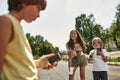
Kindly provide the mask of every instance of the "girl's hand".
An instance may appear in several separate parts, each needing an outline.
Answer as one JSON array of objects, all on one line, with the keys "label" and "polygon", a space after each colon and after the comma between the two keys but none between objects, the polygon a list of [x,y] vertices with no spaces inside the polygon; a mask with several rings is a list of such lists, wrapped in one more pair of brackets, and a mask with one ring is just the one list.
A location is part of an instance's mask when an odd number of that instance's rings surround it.
[{"label": "girl's hand", "polygon": [[80,58],[82,51],[82,49],[79,49],[75,52],[77,53],[77,57]]}]

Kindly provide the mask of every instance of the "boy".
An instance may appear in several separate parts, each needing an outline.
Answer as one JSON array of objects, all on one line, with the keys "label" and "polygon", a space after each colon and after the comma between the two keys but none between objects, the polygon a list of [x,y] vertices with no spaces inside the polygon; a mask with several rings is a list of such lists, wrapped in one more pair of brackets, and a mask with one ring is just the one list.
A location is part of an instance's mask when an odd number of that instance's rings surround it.
[{"label": "boy", "polygon": [[[26,37],[24,34],[23,30],[20,23],[23,19],[24,20],[29,23],[33,21],[34,20],[39,17],[39,13],[46,8],[46,0],[8,0],[8,7],[9,13],[4,15],[0,16],[0,80],[37,80],[37,68],[43,68],[48,69],[52,68],[52,67],[57,65],[56,61],[53,65],[46,61],[53,56],[55,55],[53,54],[46,55],[35,61],[34,60],[33,58],[31,49]],[[46,62],[46,63],[44,66],[43,64]]]},{"label": "boy", "polygon": [[108,55],[108,51],[107,53],[106,49],[103,49],[103,44],[102,40],[98,37],[95,37],[92,41],[92,45],[94,49],[90,51],[89,56],[89,60],[93,59],[93,79],[96,80],[108,80],[108,76],[107,72],[108,70],[108,66],[106,62],[107,62]]}]

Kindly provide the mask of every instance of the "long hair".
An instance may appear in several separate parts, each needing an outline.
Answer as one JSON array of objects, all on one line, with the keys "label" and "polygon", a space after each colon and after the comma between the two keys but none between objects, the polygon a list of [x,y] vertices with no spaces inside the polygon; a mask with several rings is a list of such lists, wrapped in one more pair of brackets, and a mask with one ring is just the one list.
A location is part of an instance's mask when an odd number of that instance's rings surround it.
[{"label": "long hair", "polygon": [[72,31],[75,31],[77,34],[77,43],[81,46],[83,51],[86,49],[86,43],[83,39],[81,35],[78,30],[71,30],[69,38],[69,40],[66,45],[67,45],[68,48],[73,49],[74,47],[74,43],[72,39],[71,40],[71,35]]}]

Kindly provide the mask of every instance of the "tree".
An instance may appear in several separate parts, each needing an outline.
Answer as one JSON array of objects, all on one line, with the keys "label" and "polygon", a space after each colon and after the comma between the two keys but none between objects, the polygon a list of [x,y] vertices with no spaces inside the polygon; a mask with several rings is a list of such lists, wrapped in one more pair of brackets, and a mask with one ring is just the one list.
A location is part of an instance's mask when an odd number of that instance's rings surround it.
[{"label": "tree", "polygon": [[95,37],[100,37],[103,41],[105,44],[106,40],[106,31],[104,30],[103,29],[101,25],[100,24],[96,24],[95,21],[94,15],[92,14],[91,14],[88,16],[85,15],[87,14],[82,14],[76,18],[76,22],[75,29],[77,29],[80,33],[84,39],[87,43],[87,52],[88,54],[90,50],[93,49],[91,43],[92,39]]},{"label": "tree", "polygon": [[118,4],[116,14],[116,26],[114,28],[115,35],[114,39],[117,41],[115,42],[118,49],[120,49],[120,4]]},{"label": "tree", "polygon": [[39,44],[39,49],[40,47],[39,52],[39,56],[40,56],[52,53],[54,52],[54,48],[53,45],[46,40],[44,42],[40,43]]},{"label": "tree", "polygon": [[117,48],[118,49],[120,49],[120,4],[118,4],[116,13],[114,22],[112,24],[109,31],[109,35],[111,36],[111,41],[114,41]]},{"label": "tree", "polygon": [[26,33],[26,36],[30,44],[32,51],[33,55],[41,56],[44,55],[56,52],[59,52],[59,48],[57,47],[54,48],[54,47],[51,43],[46,40],[44,40],[44,37],[39,35],[33,36],[32,37],[30,33]]}]

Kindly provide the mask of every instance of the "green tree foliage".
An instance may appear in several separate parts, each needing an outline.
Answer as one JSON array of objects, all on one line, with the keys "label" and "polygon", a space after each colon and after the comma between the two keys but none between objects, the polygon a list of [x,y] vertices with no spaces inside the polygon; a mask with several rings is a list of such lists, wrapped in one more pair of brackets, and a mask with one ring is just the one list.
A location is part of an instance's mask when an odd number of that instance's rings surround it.
[{"label": "green tree foliage", "polygon": [[56,53],[59,52],[59,48],[57,47],[54,48],[52,44],[46,40],[43,39],[45,38],[39,35],[33,36],[32,37],[30,33],[26,33],[26,36],[30,44],[32,51],[33,55],[40,56],[52,53]]},{"label": "green tree foliage", "polygon": [[112,24],[109,30],[110,40],[114,42],[115,42],[115,44],[118,50],[120,50],[120,4],[118,4],[116,13],[114,22]]},{"label": "green tree foliage", "polygon": [[118,4],[116,14],[116,26],[114,26],[114,30],[116,41],[116,45],[119,50],[120,48],[120,4]]},{"label": "green tree foliage", "polygon": [[102,29],[104,28],[99,24],[97,24],[96,25],[94,16],[95,15],[91,14],[88,16],[85,15],[87,14],[82,14],[76,18],[76,22],[75,29],[77,29],[80,33],[86,42],[87,44],[87,55],[92,48],[93,50],[91,43],[92,39],[95,37],[100,37],[103,41],[105,44],[107,39],[106,32],[107,31]]},{"label": "green tree foliage", "polygon": [[[52,53],[54,52],[54,48],[53,45],[46,40],[44,42],[40,43],[39,44],[39,56],[40,56]],[[40,55],[40,53],[41,53],[41,54]]]}]

